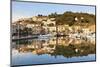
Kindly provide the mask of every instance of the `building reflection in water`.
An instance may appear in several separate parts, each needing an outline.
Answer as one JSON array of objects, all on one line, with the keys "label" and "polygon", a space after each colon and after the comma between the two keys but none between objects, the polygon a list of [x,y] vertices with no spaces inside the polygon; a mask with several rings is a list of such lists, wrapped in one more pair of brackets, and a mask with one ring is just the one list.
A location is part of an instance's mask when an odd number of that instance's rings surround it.
[{"label": "building reflection in water", "polygon": [[41,38],[37,39],[39,38],[35,39],[21,40],[14,41],[12,47],[13,51],[12,49],[12,54],[19,53],[26,53],[30,52],[34,54],[40,55],[45,54],[49,54],[53,56],[60,55],[62,55],[66,57],[77,56],[79,56],[91,54],[95,54],[95,39],[93,40],[94,39],[90,40],[87,40],[74,38],[62,37],[50,37],[52,38],[48,38],[40,39]]}]

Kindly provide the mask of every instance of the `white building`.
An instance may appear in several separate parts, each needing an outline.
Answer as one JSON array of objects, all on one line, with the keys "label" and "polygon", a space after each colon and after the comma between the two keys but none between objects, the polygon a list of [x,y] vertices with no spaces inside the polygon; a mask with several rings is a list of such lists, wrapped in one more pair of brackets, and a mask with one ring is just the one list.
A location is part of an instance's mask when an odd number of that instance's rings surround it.
[{"label": "white building", "polygon": [[48,30],[48,32],[55,35],[56,33],[56,23],[55,18],[49,18],[51,19],[44,20],[42,21],[43,27],[45,30]]}]

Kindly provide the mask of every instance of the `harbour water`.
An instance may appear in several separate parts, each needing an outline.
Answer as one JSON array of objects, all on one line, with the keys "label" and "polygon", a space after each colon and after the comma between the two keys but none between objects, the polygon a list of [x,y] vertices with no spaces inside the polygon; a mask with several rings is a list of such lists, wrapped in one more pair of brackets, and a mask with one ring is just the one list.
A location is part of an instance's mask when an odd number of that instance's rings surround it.
[{"label": "harbour water", "polygon": [[27,65],[42,64],[57,63],[62,63],[65,62],[63,63],[67,62],[65,63],[74,62],[78,62],[89,61],[93,61],[97,60],[94,58],[96,57],[95,54],[95,41],[91,40],[86,40],[74,38],[62,37],[52,37],[50,38],[37,38],[33,39],[21,40],[13,41],[12,44],[12,66],[15,65]]}]

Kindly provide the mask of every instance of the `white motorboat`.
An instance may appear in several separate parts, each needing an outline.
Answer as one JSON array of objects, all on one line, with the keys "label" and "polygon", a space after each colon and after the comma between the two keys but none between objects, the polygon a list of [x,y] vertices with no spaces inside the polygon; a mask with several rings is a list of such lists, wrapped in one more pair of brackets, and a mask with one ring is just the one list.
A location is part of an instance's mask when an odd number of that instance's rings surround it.
[{"label": "white motorboat", "polygon": [[40,35],[37,37],[42,38],[48,38],[54,36],[51,34],[47,34],[45,35]]}]

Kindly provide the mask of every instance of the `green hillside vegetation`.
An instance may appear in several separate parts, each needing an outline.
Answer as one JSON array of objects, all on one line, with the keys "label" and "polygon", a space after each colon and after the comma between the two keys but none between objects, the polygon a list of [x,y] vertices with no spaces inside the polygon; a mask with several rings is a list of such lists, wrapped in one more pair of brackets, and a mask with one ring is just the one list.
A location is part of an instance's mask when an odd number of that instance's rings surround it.
[{"label": "green hillside vegetation", "polygon": [[[81,26],[86,25],[95,24],[95,15],[86,13],[79,13],[69,12],[65,12],[62,14],[57,14],[56,12],[49,15],[50,18],[56,18],[56,24],[60,25],[61,24],[69,24],[69,26],[76,25],[83,25]],[[78,19],[78,21],[75,21],[75,17],[79,18]],[[84,19],[81,19],[82,16]]]},{"label": "green hillside vegetation", "polygon": [[[67,11],[62,14],[58,14],[55,12],[56,13],[52,13],[47,16],[44,17],[53,18],[55,18],[56,24],[56,25],[60,25],[67,24],[70,26],[76,25],[83,26],[89,26],[95,24],[96,20],[96,16],[92,14],[84,13],[78,13]],[[41,24],[41,21],[33,21],[32,18],[27,19],[23,20],[24,22],[22,23],[36,24]],[[45,16],[41,14],[38,14],[37,18],[38,17],[43,17]],[[75,18],[79,19],[76,21]],[[21,22],[23,21],[19,21],[17,22]],[[83,19],[80,18],[83,17]]]}]

